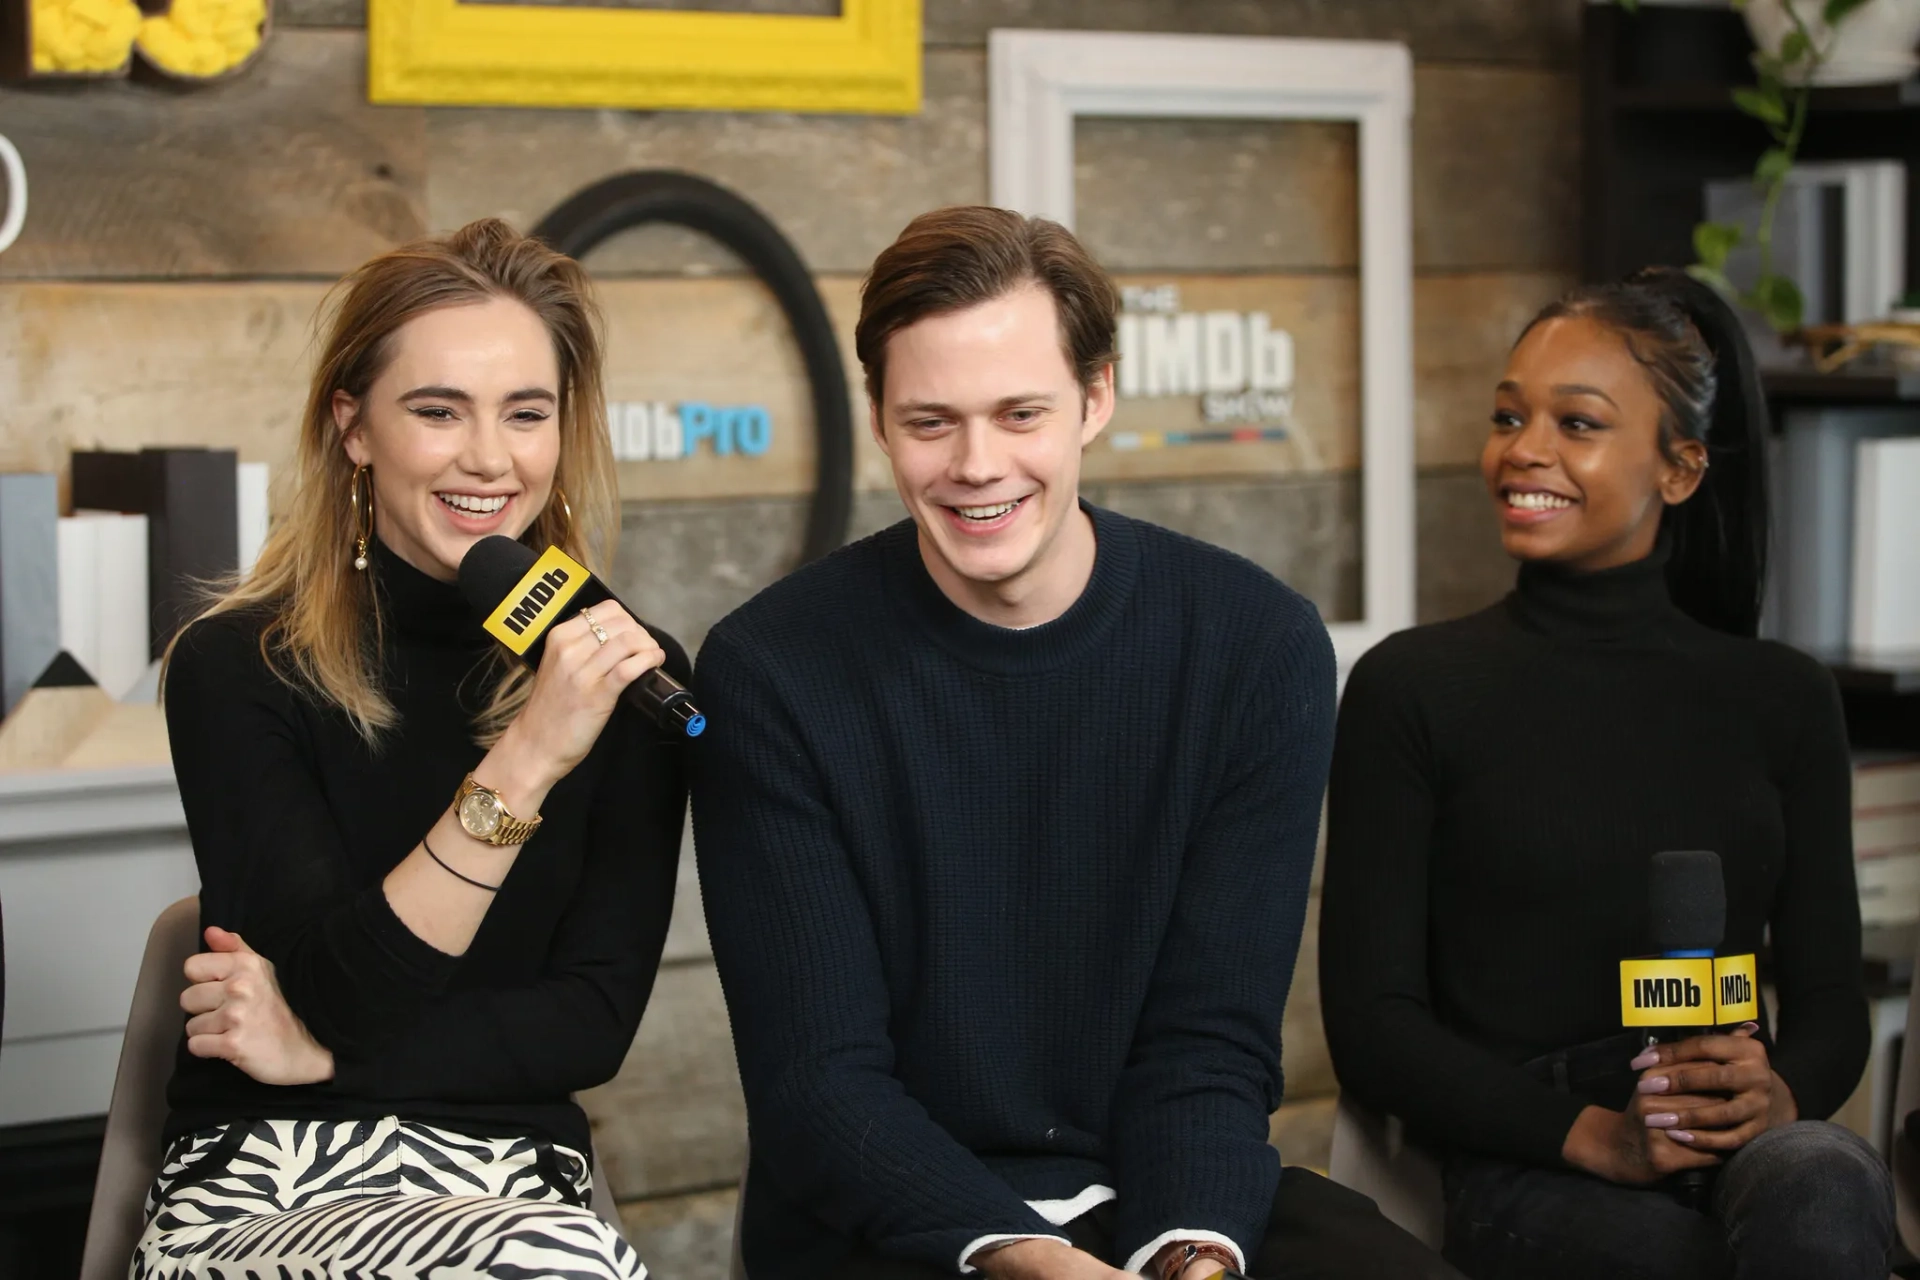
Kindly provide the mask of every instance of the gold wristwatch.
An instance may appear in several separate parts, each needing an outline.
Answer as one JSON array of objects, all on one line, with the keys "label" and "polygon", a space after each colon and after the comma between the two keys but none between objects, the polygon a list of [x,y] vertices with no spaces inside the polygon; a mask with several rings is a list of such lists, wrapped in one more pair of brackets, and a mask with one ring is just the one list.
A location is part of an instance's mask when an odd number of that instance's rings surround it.
[{"label": "gold wristwatch", "polygon": [[454,800],[456,814],[464,830],[475,839],[497,846],[510,846],[524,843],[537,831],[543,820],[539,815],[526,821],[513,816],[499,793],[477,782],[472,774],[468,774],[458,788]]}]

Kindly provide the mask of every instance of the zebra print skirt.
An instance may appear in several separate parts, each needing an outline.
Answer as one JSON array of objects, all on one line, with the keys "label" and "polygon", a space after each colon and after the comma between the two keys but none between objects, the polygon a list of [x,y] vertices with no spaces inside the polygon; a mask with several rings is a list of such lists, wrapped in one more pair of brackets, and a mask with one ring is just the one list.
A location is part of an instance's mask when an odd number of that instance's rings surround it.
[{"label": "zebra print skirt", "polygon": [[349,1277],[385,1280],[557,1277],[581,1280],[644,1280],[648,1272],[630,1246],[589,1208],[591,1184],[588,1161],[570,1149],[529,1138],[482,1139],[388,1117],[361,1121],[239,1121],[188,1135],[173,1143],[147,1201],[148,1223],[132,1258],[131,1280],[309,1280]]}]

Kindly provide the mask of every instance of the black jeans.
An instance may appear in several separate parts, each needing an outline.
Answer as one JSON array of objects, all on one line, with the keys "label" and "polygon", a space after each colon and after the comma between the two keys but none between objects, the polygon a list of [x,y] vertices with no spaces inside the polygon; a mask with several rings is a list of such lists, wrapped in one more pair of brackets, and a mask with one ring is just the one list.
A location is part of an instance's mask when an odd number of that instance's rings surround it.
[{"label": "black jeans", "polygon": [[[1284,1168],[1263,1241],[1248,1262],[1253,1280],[1462,1280],[1460,1274],[1424,1245],[1382,1216],[1372,1200],[1301,1167]],[[929,1280],[952,1277],[953,1271],[860,1251],[835,1274],[835,1280]],[[1107,1202],[1060,1229],[1077,1247],[1118,1266],[1125,1260],[1112,1258],[1114,1202]]]},{"label": "black jeans", "polygon": [[[1686,1207],[1665,1189],[1618,1186],[1579,1172],[1458,1153],[1446,1160],[1446,1256],[1475,1280],[1886,1280],[1894,1227],[1892,1184],[1887,1167],[1870,1145],[1844,1128],[1822,1121],[1803,1121],[1766,1132],[1719,1167],[1705,1212]],[[1632,1092],[1635,1076],[1623,1066],[1634,1047],[1609,1041],[1541,1059],[1528,1067],[1557,1086],[1617,1109]]]}]

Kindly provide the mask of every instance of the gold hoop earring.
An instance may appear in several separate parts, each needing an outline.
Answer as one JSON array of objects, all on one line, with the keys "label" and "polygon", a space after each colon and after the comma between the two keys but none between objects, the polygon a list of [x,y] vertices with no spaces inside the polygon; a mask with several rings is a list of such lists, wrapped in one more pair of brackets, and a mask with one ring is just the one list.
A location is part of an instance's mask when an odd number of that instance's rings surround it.
[{"label": "gold hoop earring", "polygon": [[564,523],[564,529],[562,541],[570,540],[573,530],[573,519],[570,506],[562,488],[557,483],[554,487],[554,498],[560,505]]},{"label": "gold hoop earring", "polygon": [[[367,465],[358,465],[355,470],[350,485],[350,509],[351,521],[356,530],[353,564],[354,570],[364,572],[369,566],[368,555],[373,526],[372,509],[372,485]],[[361,493],[363,477],[365,477],[366,497],[362,498]]]}]

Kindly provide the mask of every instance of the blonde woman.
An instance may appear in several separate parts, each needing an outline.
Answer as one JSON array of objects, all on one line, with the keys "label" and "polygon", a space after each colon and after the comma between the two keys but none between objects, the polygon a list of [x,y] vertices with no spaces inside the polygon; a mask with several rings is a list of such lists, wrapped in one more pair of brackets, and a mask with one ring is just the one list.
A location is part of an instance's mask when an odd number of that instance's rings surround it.
[{"label": "blonde woman", "polygon": [[555,628],[537,675],[514,669],[480,628],[454,582],[460,559],[477,538],[500,533],[594,563],[617,525],[593,303],[578,265],[493,219],[377,257],[339,288],[300,431],[293,492],[252,573],[180,634],[170,656],[165,699],[176,770],[201,876],[206,951],[188,961],[185,1034],[169,1093],[168,1149],[132,1269],[137,1278],[228,1274],[644,1277],[634,1252],[589,1210],[588,1123],[569,1095],[613,1077],[642,1018],[668,923],[685,793],[677,749],[616,700],[624,686],[658,664],[686,678],[685,654],[610,603]]}]

